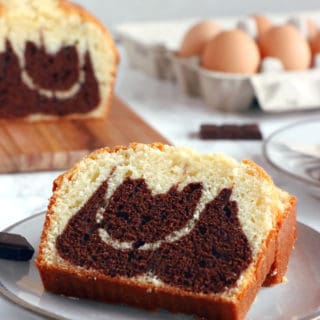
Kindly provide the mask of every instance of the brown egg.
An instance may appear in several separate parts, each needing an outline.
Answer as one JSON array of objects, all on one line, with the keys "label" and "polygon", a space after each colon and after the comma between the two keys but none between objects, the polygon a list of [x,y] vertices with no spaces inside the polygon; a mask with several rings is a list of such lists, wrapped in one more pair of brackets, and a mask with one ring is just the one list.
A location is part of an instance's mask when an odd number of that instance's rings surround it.
[{"label": "brown egg", "polygon": [[320,32],[318,33],[310,40],[310,44],[311,50],[313,55],[315,55],[319,53],[320,53]]},{"label": "brown egg", "polygon": [[255,20],[257,28],[257,32],[258,36],[270,29],[272,27],[272,23],[270,19],[268,17],[260,15],[254,15],[251,17]]},{"label": "brown egg", "polygon": [[297,17],[293,17],[288,20],[288,24],[290,24],[297,28],[297,29],[303,36],[309,40],[310,40],[316,35],[318,31],[318,27],[314,20],[308,18],[296,16]]},{"label": "brown egg", "polygon": [[311,40],[317,35],[318,31],[318,27],[316,23],[311,19],[307,19],[306,22],[307,25],[308,39]]},{"label": "brown egg", "polygon": [[178,55],[185,58],[193,56],[200,56],[202,53],[207,42],[220,32],[220,28],[217,24],[212,21],[203,21],[193,26],[189,31],[188,31],[183,40],[179,51]]},{"label": "brown egg", "polygon": [[289,24],[278,26],[273,27],[263,34],[258,38],[258,42],[262,58],[268,57],[272,57],[277,58],[281,61],[284,66],[285,70],[303,70],[309,68],[311,63],[311,51],[307,41],[300,33],[296,28]]},{"label": "brown egg", "polygon": [[201,65],[206,69],[230,73],[251,74],[257,72],[260,61],[260,56],[258,48],[254,40],[244,32],[238,29],[227,31],[223,31],[211,40],[208,43],[201,58]]}]

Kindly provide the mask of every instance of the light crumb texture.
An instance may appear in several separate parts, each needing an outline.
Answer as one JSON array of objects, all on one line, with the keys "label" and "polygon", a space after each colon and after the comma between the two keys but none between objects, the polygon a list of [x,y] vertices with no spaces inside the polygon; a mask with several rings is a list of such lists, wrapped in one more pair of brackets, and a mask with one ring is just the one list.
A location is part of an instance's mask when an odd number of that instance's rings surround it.
[{"label": "light crumb texture", "polygon": [[[106,28],[94,17],[82,8],[64,0],[0,0],[0,52],[6,51],[6,41],[10,42],[13,49],[19,60],[22,80],[30,89],[37,90],[39,94],[48,97],[54,96],[61,100],[73,97],[79,90],[83,81],[83,72],[81,72],[78,80],[72,87],[67,90],[61,91],[52,91],[42,88],[36,87],[31,78],[26,71],[24,54],[26,42],[31,41],[39,48],[44,46],[47,54],[56,54],[62,47],[71,46],[75,46],[79,55],[80,65],[80,69],[83,65],[86,52],[90,54],[95,76],[99,85],[100,103],[94,110],[88,114],[92,117],[98,117],[104,114],[112,90],[118,57],[112,38]],[[40,117],[51,118],[41,114],[35,114],[28,118],[31,120],[36,120]]]},{"label": "light crumb texture", "polygon": [[[173,185],[177,185],[180,191],[191,182],[199,182],[203,183],[203,192],[195,211],[193,217],[185,227],[157,243],[147,244],[146,250],[154,249],[161,245],[161,241],[173,242],[190,232],[199,218],[200,212],[204,209],[206,204],[213,200],[223,188],[232,188],[232,199],[238,202],[238,218],[251,247],[253,256],[253,263],[239,278],[237,287],[229,290],[225,295],[231,297],[237,288],[246,286],[249,278],[254,275],[253,265],[258,256],[265,248],[265,242],[271,231],[275,229],[278,218],[288,204],[289,195],[275,187],[269,176],[259,167],[250,161],[238,162],[222,154],[199,154],[188,148],[182,147],[175,147],[157,144],[152,145],[134,144],[126,148],[118,148],[114,150],[102,149],[86,157],[67,173],[59,177],[56,181],[56,187],[51,202],[49,221],[47,227],[46,236],[43,240],[41,254],[47,265],[68,265],[68,262],[60,258],[55,247],[56,237],[61,234],[71,218],[87,202],[90,197],[104,181],[108,178],[108,189],[105,197],[106,203],[118,186],[128,177],[132,179],[143,178],[154,195],[167,192]],[[118,249],[127,249],[131,244],[114,242],[107,235],[100,232],[101,239]],[[152,279],[152,275],[140,276],[137,280],[147,283],[151,283],[155,286],[163,284],[156,279]],[[101,219],[98,212],[96,220]]]}]

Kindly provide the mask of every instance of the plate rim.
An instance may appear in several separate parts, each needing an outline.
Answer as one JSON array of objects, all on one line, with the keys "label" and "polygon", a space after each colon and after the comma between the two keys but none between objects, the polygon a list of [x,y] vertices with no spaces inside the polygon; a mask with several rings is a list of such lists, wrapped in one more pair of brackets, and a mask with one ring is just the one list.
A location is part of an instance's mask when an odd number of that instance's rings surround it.
[{"label": "plate rim", "polygon": [[[50,319],[61,320],[71,320],[71,319],[63,317],[39,307],[37,307],[27,302],[21,298],[17,297],[18,296],[14,294],[7,288],[6,288],[0,278],[0,293],[8,302],[13,303],[18,307],[22,307],[25,311],[31,312],[38,315],[44,316]],[[10,232],[10,230],[23,223],[38,217],[39,216],[44,215],[45,217],[46,211],[42,211],[37,213],[36,213],[29,216],[16,222],[11,225],[5,228],[0,232]],[[34,261],[34,257],[32,257],[32,261]]]},{"label": "plate rim", "polygon": [[320,182],[316,182],[315,180],[307,179],[301,176],[285,170],[272,160],[268,152],[268,146],[273,138],[280,133],[287,130],[299,125],[306,123],[316,122],[320,122],[320,117],[318,116],[317,116],[313,118],[303,119],[305,120],[296,121],[288,125],[282,127],[278,129],[273,132],[264,140],[262,148],[262,152],[264,157],[268,162],[270,164],[276,169],[292,178],[296,179],[301,182],[311,184],[314,187],[320,188]]},{"label": "plate rim", "polygon": [[[72,320],[72,318],[67,318],[33,305],[14,294],[9,290],[5,287],[0,278],[0,295],[4,298],[10,303],[14,303],[16,307],[20,307],[27,311],[41,316],[45,316],[47,318],[57,320]],[[29,216],[16,222],[9,226],[1,230],[1,232],[8,232],[15,227],[25,222],[46,214],[46,211],[43,211],[36,213]],[[316,320],[320,314],[320,306],[314,309],[310,310],[310,314],[300,315],[293,319],[298,320]],[[297,220],[297,226],[300,225],[305,228],[312,232],[317,233],[320,237],[320,232],[305,224]]]}]

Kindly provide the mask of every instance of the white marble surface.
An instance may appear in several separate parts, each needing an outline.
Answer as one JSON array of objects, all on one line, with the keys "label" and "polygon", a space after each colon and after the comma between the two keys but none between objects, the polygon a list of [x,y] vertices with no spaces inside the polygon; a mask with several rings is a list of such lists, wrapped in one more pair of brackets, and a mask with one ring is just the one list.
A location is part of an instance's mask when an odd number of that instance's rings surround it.
[{"label": "white marble surface", "polygon": [[[250,158],[263,166],[271,175],[279,186],[298,196],[298,220],[310,226],[320,232],[320,217],[318,208],[320,204],[320,200],[313,197],[307,192],[307,188],[295,180],[277,171],[269,165],[262,155],[262,142],[224,142],[202,141],[197,136],[197,132],[201,123],[208,122],[216,123],[229,122],[259,122],[265,137],[277,129],[291,122],[316,115],[320,115],[320,111],[316,112],[276,115],[267,115],[258,111],[242,114],[226,114],[210,110],[200,100],[189,98],[179,92],[178,88],[174,84],[153,79],[129,68],[124,52],[121,50],[121,64],[116,89],[116,93],[150,124],[159,131],[174,144],[191,146],[200,152],[207,152],[222,151],[238,159]],[[17,174],[6,174],[0,175],[0,230],[44,208],[47,204],[51,191],[52,181],[60,172],[52,172]],[[40,319],[40,317],[19,308],[0,297],[0,319]]]}]

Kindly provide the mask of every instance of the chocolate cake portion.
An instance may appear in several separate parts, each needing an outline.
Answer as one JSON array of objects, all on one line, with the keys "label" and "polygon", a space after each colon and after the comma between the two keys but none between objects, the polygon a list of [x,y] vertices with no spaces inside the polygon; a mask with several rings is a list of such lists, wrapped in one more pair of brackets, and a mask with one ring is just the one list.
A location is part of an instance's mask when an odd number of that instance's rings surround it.
[{"label": "chocolate cake portion", "polygon": [[137,180],[126,179],[114,193],[111,198],[106,209],[103,214],[104,218],[100,225],[100,227],[106,230],[112,238],[122,241],[133,241],[136,247],[140,244],[153,242],[163,239],[169,234],[184,227],[191,218],[201,195],[202,187],[201,183],[192,183],[188,185],[180,192],[174,186],[165,194],[160,194],[153,196],[144,179],[135,179]]},{"label": "chocolate cake portion", "polygon": [[[84,65],[80,67],[78,54],[76,48],[71,46],[65,47],[53,55],[47,53],[43,47],[39,48],[31,42],[28,42],[25,51],[25,70],[21,69],[18,57],[9,41],[6,41],[6,50],[0,54],[0,118],[17,118],[39,113],[50,115],[57,115],[61,116],[76,113],[86,113],[94,109],[99,103],[100,98],[98,84],[93,69],[89,52],[84,55]],[[24,71],[31,80],[32,85],[28,85],[22,77]],[[75,85],[78,86],[72,93],[65,92]],[[84,79],[81,79],[80,74],[81,70],[84,74]],[[65,93],[64,97],[60,96]]]},{"label": "chocolate cake portion", "polygon": [[4,232],[0,232],[0,259],[5,259],[19,261],[27,261],[31,259],[34,253],[34,249],[27,239],[21,235]]},{"label": "chocolate cake portion", "polygon": [[160,279],[166,283],[186,288],[195,292],[199,292],[208,293],[212,292],[217,293],[234,285],[241,273],[251,263],[252,257],[251,250],[247,239],[240,226],[237,215],[238,211],[237,203],[230,200],[232,189],[223,189],[205,208],[200,214],[200,218],[194,229],[185,237],[172,244],[165,242],[157,252],[154,263],[156,267],[155,272]]},{"label": "chocolate cake portion", "polygon": [[[237,216],[238,210],[237,203],[230,200],[232,190],[226,188],[220,191],[216,197],[206,205],[200,214],[193,227],[189,227],[194,216],[203,191],[203,186],[201,182],[194,182],[187,185],[180,191],[178,186],[172,186],[166,193],[153,195],[146,182],[143,178],[137,179],[126,178],[114,192],[108,201],[104,200],[108,189],[108,180],[104,181],[87,202],[70,220],[62,234],[57,237],[56,247],[60,256],[73,264],[87,268],[97,269],[109,276],[125,276],[129,277],[151,275],[166,284],[176,286],[190,291],[207,293],[212,292],[216,293],[234,285],[243,270],[250,264],[252,257],[250,246],[246,237],[242,230]],[[108,238],[104,239],[102,230],[108,234]],[[185,233],[180,232],[184,229]]]},{"label": "chocolate cake portion", "polygon": [[61,48],[57,53],[53,54],[48,53],[44,45],[39,48],[32,41],[27,41],[26,43],[24,55],[25,59],[25,68],[27,73],[36,85],[42,88],[50,90],[69,90],[74,84],[78,82],[80,75],[80,64],[78,52],[75,46],[66,46]]}]

